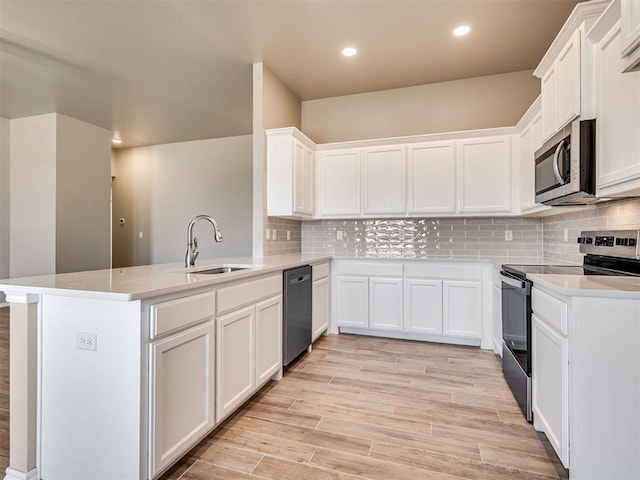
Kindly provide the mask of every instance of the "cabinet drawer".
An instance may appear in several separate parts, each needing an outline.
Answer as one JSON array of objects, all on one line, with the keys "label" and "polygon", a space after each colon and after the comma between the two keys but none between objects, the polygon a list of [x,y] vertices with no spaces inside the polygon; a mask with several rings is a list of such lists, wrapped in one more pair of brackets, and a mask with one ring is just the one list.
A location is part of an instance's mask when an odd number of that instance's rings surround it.
[{"label": "cabinet drawer", "polygon": [[453,265],[449,264],[442,264],[427,262],[412,262],[405,265],[405,278],[445,279],[456,280],[482,280],[482,267],[465,263]]},{"label": "cabinet drawer", "polygon": [[338,262],[335,266],[336,273],[339,275],[375,276],[392,276],[401,277],[403,274],[403,263],[389,263],[367,262]]},{"label": "cabinet drawer", "polygon": [[532,309],[535,314],[559,332],[566,336],[568,333],[568,308],[566,303],[538,289],[534,288],[532,291]]},{"label": "cabinet drawer", "polygon": [[151,317],[151,339],[164,334],[190,325],[212,316],[215,314],[215,291],[205,293],[177,299],[154,305],[151,306],[150,319]]},{"label": "cabinet drawer", "polygon": [[329,263],[327,262],[328,263],[324,263],[312,266],[312,276],[314,281],[324,278],[329,276],[330,270]]},{"label": "cabinet drawer", "polygon": [[264,298],[281,294],[283,281],[281,273],[264,278],[235,285],[218,290],[217,314],[223,314],[243,306],[254,303]]}]

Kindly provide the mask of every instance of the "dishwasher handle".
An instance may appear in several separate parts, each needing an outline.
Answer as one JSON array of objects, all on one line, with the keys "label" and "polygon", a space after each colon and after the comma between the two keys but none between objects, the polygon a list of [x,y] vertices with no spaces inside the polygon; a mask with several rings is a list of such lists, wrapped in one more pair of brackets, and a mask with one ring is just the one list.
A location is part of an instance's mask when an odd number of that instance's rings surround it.
[{"label": "dishwasher handle", "polygon": [[293,285],[307,281],[311,280],[311,275],[309,274],[304,274],[306,275],[297,276],[289,279],[288,283],[289,285]]}]

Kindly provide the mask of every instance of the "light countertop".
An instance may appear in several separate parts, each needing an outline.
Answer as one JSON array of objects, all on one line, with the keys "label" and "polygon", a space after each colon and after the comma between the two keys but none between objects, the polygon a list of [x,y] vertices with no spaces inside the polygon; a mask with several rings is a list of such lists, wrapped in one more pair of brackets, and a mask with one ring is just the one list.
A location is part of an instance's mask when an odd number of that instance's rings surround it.
[{"label": "light countertop", "polygon": [[553,291],[561,295],[568,296],[582,296],[618,298],[627,298],[640,299],[640,277],[636,276],[611,276],[589,275],[567,275],[545,274],[532,274],[527,276],[533,281],[534,286]]},{"label": "light countertop", "polygon": [[[211,286],[222,283],[308,264],[320,263],[331,259],[329,255],[290,254],[260,258],[242,257],[199,260],[196,266],[186,270],[182,264],[175,263],[119,268],[72,273],[17,278],[0,280],[0,291],[4,291],[7,295],[26,294],[50,294],[54,295],[127,301],[153,297],[161,295],[179,292],[199,287]],[[248,267],[244,270],[215,275],[197,274],[198,270],[229,265]]]}]

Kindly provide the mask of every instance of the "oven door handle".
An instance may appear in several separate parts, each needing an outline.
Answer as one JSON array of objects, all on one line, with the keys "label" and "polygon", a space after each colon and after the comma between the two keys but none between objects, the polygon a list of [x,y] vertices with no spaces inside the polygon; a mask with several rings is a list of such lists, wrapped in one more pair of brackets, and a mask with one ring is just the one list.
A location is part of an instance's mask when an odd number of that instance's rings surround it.
[{"label": "oven door handle", "polygon": [[511,277],[507,276],[506,276],[502,273],[500,274],[501,280],[501,281],[505,283],[510,286],[521,289],[525,289],[527,285],[525,281],[515,279]]}]

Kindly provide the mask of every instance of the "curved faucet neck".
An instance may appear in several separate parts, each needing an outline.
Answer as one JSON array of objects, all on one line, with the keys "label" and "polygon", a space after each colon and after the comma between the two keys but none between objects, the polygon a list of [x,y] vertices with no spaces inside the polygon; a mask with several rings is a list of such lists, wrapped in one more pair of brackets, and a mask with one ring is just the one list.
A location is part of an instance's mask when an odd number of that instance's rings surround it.
[{"label": "curved faucet neck", "polygon": [[190,222],[187,228],[187,252],[185,258],[185,267],[193,266],[195,265],[195,261],[199,253],[197,246],[197,240],[193,236],[193,228],[199,220],[207,220],[214,227],[214,238],[216,242],[223,242],[223,237],[216,221],[213,217],[206,215],[198,215]]}]

